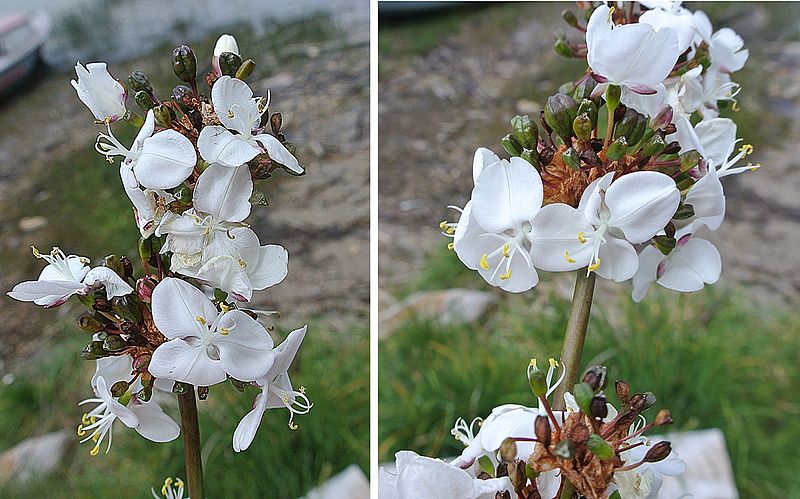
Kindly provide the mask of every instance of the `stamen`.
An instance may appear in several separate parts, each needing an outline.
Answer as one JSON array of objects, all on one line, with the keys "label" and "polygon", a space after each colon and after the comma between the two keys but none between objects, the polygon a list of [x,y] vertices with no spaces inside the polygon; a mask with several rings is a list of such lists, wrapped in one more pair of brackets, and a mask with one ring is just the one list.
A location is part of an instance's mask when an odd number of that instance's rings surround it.
[{"label": "stamen", "polygon": [[569,250],[565,250],[564,255],[564,259],[569,263],[575,263],[576,261],[575,259],[570,257],[568,251]]},{"label": "stamen", "polygon": [[507,242],[506,244],[504,244],[502,253],[505,258],[509,258],[509,246]]},{"label": "stamen", "polygon": [[452,243],[448,243],[447,247],[449,251],[450,250],[454,250],[454,243],[450,242]]},{"label": "stamen", "polygon": [[588,271],[592,272],[597,270],[600,266],[601,261],[600,258],[597,258],[596,261],[588,266]]},{"label": "stamen", "polygon": [[743,144],[739,149],[739,151],[744,153],[744,157],[745,157],[753,152],[754,150],[753,146],[750,144]]},{"label": "stamen", "polygon": [[550,366],[554,369],[558,368],[559,364],[559,362],[555,359],[551,357],[551,358],[548,359]]},{"label": "stamen", "polygon": [[587,240],[584,235],[584,232],[580,231],[579,230],[577,237],[579,242],[582,243],[586,243],[587,241]]},{"label": "stamen", "polygon": [[196,315],[195,320],[199,322],[200,324],[205,325],[207,324],[207,322],[205,318],[201,316],[197,316]]},{"label": "stamen", "polygon": [[483,270],[488,271],[489,269],[489,265],[487,261],[487,256],[489,256],[485,254],[481,257],[480,262],[480,266]]},{"label": "stamen", "polygon": [[506,280],[510,278],[512,274],[512,270],[509,268],[507,272],[499,276],[501,280]]}]

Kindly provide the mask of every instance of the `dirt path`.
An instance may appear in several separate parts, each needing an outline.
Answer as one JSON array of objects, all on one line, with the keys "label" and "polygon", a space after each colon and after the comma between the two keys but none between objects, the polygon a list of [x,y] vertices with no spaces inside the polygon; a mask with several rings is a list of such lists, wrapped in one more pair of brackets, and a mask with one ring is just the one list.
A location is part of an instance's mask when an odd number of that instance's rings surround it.
[{"label": "dirt path", "polygon": [[[438,221],[457,218],[457,213],[445,207],[450,204],[464,206],[472,186],[470,158],[479,145],[501,152],[498,139],[507,133],[508,121],[514,114],[538,112],[545,97],[576,72],[563,69],[563,60],[552,51],[552,32],[566,28],[558,13],[574,4],[521,4],[512,11],[506,6],[465,13],[461,26],[424,55],[401,54],[392,58],[382,57],[379,94],[380,285],[390,289],[414,279],[431,249],[446,244],[438,230]],[[800,296],[800,262],[798,221],[800,217],[800,171],[796,159],[800,153],[797,119],[800,109],[800,45],[796,29],[777,29],[786,13],[786,3],[780,9],[751,4],[740,6],[721,6],[722,12],[712,17],[718,26],[730,25],[744,37],[752,55],[746,69],[736,76],[742,82],[740,135],[756,147],[752,158],[765,166],[760,172],[724,179],[729,208],[724,227],[709,237],[719,246],[723,259],[723,286],[737,283],[756,286],[766,293],[751,293],[755,300],[793,301]]]}]

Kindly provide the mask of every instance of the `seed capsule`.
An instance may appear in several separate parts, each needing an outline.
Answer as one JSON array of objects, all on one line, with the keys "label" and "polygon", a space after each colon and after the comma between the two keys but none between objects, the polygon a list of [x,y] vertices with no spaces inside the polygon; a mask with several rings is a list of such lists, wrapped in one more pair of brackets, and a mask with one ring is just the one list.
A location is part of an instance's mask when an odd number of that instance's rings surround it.
[{"label": "seed capsule", "polygon": [[643,460],[645,462],[652,463],[661,461],[667,458],[672,451],[671,447],[671,443],[667,441],[662,441],[655,444],[646,454]]}]

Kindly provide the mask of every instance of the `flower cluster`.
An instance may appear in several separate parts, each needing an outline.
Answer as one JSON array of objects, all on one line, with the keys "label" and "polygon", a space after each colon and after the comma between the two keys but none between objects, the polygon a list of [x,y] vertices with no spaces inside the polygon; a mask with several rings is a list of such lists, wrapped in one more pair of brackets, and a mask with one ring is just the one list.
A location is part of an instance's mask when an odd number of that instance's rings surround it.
[{"label": "flower cluster", "polygon": [[[151,441],[164,442],[177,438],[181,428],[161,409],[153,395],[153,389],[181,394],[197,387],[201,399],[206,399],[209,386],[229,381],[242,392],[250,385],[259,389],[250,412],[245,415],[234,432],[233,447],[237,452],[249,448],[267,408],[286,408],[290,412],[289,427],[295,429],[294,415],[307,413],[312,406],[303,387],[294,389],[287,373],[306,334],[306,326],[291,332],[277,348],[268,330],[258,322],[258,312],[243,308],[256,291],[281,283],[288,273],[288,253],[281,245],[261,244],[257,235],[244,221],[250,214],[252,204],[266,204],[255,186],[281,168],[296,176],[304,173],[281,131],[281,114],[269,112],[269,98],[255,97],[245,80],[252,74],[255,62],[242,59],[234,37],[225,34],[218,42],[204,80],[210,90],[210,99],[197,88],[197,61],[192,49],[184,45],[175,49],[171,58],[175,74],[184,83],[175,87],[167,99],[159,99],[146,74],[136,71],[129,76],[127,88],[108,73],[105,62],[76,66],[78,81],[71,81],[81,99],[105,130],[99,134],[95,148],[112,164],[120,156],[120,176],[141,234],[138,246],[144,274],[136,278],[133,264],[127,257],[107,256],[102,265],[90,268],[88,258],[66,254],[56,247],[48,256],[34,249],[34,255],[48,262],[37,280],[20,283],[8,294],[13,298],[55,308],[75,295],[89,310],[80,319],[80,327],[94,335],[81,356],[97,363],[91,386],[96,396],[80,403],[96,405],[83,416],[77,435],[95,443],[90,454],[97,455],[104,441],[110,450],[112,425],[118,420]],[[131,146],[126,146],[112,133],[111,124],[124,121],[140,129]],[[128,91],[134,91],[134,101],[147,115],[143,118],[127,108]]]},{"label": "flower cluster", "polygon": [[[442,497],[460,497],[472,499],[560,497],[567,483],[572,484],[580,495],[589,498],[656,498],[664,476],[679,475],[685,471],[685,464],[666,441],[654,441],[642,435],[648,429],[673,423],[669,411],[665,409],[660,410],[651,424],[641,414],[656,403],[652,392],[631,394],[629,386],[622,380],[615,381],[615,390],[621,404],[619,410],[606,401],[607,373],[605,366],[591,366],[572,392],[564,395],[566,411],[553,410],[548,398],[565,377],[564,367],[551,357],[546,375],[533,359],[527,369],[531,387],[538,400],[538,407],[509,404],[495,408],[486,419],[475,418],[469,425],[462,419],[458,419],[452,433],[465,447],[461,455],[450,462],[419,456],[409,450],[397,453],[395,472],[381,470],[381,487],[398,498],[432,499]],[[554,379],[560,368],[561,375]]]},{"label": "flower cluster", "polygon": [[739,85],[731,81],[731,74],[742,68],[748,56],[741,38],[729,27],[713,32],[709,18],[701,11],[693,13],[673,2],[653,2],[649,11],[629,3],[617,8],[581,2],[588,23],[581,27],[575,14],[565,11],[566,22],[586,34],[583,43],[571,43],[561,36],[556,43],[556,50],[563,55],[587,60],[586,75],[561,87],[558,93],[548,98],[538,123],[527,115],[511,119],[512,132],[500,141],[510,159],[504,159],[486,148],[477,149],[473,162],[474,187],[457,223],[441,222],[442,233],[454,239],[450,246],[466,266],[477,271],[490,284],[511,292],[525,292],[538,284],[538,270],[560,272],[585,268],[601,277],[618,282],[633,280],[633,300],[641,302],[652,282],[680,292],[696,291],[718,280],[721,270],[721,256],[712,243],[695,235],[700,229],[717,230],[725,215],[726,200],[720,178],[761,166],[738,163],[754,149],[748,144],[738,146],[736,122],[719,114],[723,106],[736,110]]}]

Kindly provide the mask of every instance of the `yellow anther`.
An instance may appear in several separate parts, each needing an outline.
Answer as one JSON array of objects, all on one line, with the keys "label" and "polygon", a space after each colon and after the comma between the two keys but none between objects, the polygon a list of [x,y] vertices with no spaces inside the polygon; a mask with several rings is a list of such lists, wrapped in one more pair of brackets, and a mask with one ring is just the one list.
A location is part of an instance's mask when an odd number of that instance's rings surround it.
[{"label": "yellow anther", "polygon": [[503,247],[503,256],[506,258],[510,257],[509,256],[509,246],[506,242]]},{"label": "yellow anther", "polygon": [[180,478],[176,478],[175,481],[176,488],[177,487],[184,487],[184,483]]},{"label": "yellow anther", "polygon": [[733,100],[732,109],[735,113],[736,112],[740,111],[740,107],[738,106],[738,102],[737,100]]},{"label": "yellow anther", "polygon": [[443,221],[439,224],[439,228],[443,231],[446,231],[448,227],[448,223],[445,219],[445,221]]},{"label": "yellow anther", "polygon": [[219,305],[222,312],[225,313],[230,312],[228,311],[232,310],[232,307],[229,307],[226,303],[222,302],[221,301]]},{"label": "yellow anther", "polygon": [[762,167],[762,166],[760,163],[756,164],[748,163],[747,167],[749,167],[751,171],[754,171]]},{"label": "yellow anther", "polygon": [[457,230],[453,227],[448,227],[446,231],[447,234],[450,235],[454,235],[456,231]]},{"label": "yellow anther", "polygon": [[739,148],[739,152],[743,152],[745,157],[746,156],[752,153],[754,149],[752,145],[750,144],[744,144]]},{"label": "yellow anther", "polygon": [[207,322],[204,317],[200,316],[196,316],[195,319],[195,320],[199,322],[200,324],[205,325],[207,324]]},{"label": "yellow anther", "polygon": [[294,422],[290,421],[288,425],[289,429],[293,431],[298,429],[298,424],[297,426]]},{"label": "yellow anther", "polygon": [[509,268],[507,272],[504,274],[502,274],[499,276],[501,280],[506,280],[510,278],[512,274],[512,270]]},{"label": "yellow anther", "polygon": [[289,402],[289,398],[288,394],[284,394],[282,397],[282,400],[284,404],[288,404]]},{"label": "yellow anther", "polygon": [[586,243],[587,241],[587,239],[585,237],[583,232],[581,231],[579,231],[577,237],[578,241],[581,243]]},{"label": "yellow anther", "polygon": [[220,328],[219,330],[219,334],[224,335],[228,335],[230,331],[228,328]]},{"label": "yellow anther", "polygon": [[86,432],[83,429],[83,425],[78,425],[77,430],[77,434],[80,438],[81,437],[85,436]]},{"label": "yellow anther", "polygon": [[565,250],[564,255],[564,259],[569,263],[575,263],[576,261],[575,259],[569,256],[568,250]]},{"label": "yellow anther", "polygon": [[228,118],[233,119],[235,115],[234,114],[232,109],[229,109],[227,113]]},{"label": "yellow anther", "polygon": [[536,368],[537,370],[537,362],[535,358],[533,358],[530,360],[529,367],[535,370]]},{"label": "yellow anther", "polygon": [[598,257],[594,263],[588,266],[588,270],[591,271],[596,271],[600,266],[601,261]]},{"label": "yellow anther", "polygon": [[92,456],[97,456],[99,452],[99,443],[98,443],[91,449],[90,454]]},{"label": "yellow anther", "polygon": [[240,258],[238,262],[241,268],[246,268],[247,266],[247,262],[241,259]]},{"label": "yellow anther", "polygon": [[488,271],[489,269],[489,265],[487,261],[487,256],[489,256],[485,254],[481,257],[480,262],[480,267],[484,270]]},{"label": "yellow anther", "polygon": [[613,15],[615,11],[615,7],[613,6],[609,9],[608,20],[610,22],[614,21],[613,20]]},{"label": "yellow anther", "polygon": [[450,244],[449,242],[447,246],[448,250],[453,250],[454,248],[454,243],[451,242]]},{"label": "yellow anther", "polygon": [[306,393],[306,389],[305,387],[301,385],[299,388],[299,392],[302,394],[304,394]]},{"label": "yellow anther", "polygon": [[550,366],[554,369],[558,368],[559,364],[557,360],[551,357],[551,358],[548,359]]},{"label": "yellow anther", "polygon": [[31,245],[31,249],[33,254],[36,258],[39,258],[41,255],[39,251],[35,246]]},{"label": "yellow anther", "polygon": [[87,413],[84,413],[81,418],[81,420],[82,424],[87,426],[91,424],[90,419]]}]

